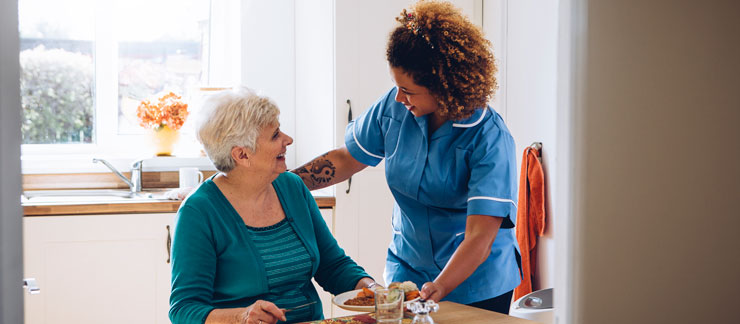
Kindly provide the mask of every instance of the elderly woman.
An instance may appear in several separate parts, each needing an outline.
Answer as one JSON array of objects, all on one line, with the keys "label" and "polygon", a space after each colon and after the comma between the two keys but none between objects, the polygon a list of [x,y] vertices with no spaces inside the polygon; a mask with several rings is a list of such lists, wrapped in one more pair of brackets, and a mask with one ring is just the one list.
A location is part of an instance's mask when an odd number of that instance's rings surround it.
[{"label": "elderly woman", "polygon": [[[197,136],[219,173],[206,181],[184,201],[177,214],[172,253],[172,286],[169,317],[173,323],[275,323],[279,321],[296,322],[322,319],[322,306],[312,282],[312,278],[327,291],[335,294],[374,285],[374,280],[339,247],[322,218],[312,196],[299,177],[286,171],[285,151],[294,140],[280,130],[278,119],[279,111],[275,103],[245,87],[219,93],[209,98],[204,106],[202,122],[197,126]],[[287,312],[290,308],[316,301],[310,306]]]}]

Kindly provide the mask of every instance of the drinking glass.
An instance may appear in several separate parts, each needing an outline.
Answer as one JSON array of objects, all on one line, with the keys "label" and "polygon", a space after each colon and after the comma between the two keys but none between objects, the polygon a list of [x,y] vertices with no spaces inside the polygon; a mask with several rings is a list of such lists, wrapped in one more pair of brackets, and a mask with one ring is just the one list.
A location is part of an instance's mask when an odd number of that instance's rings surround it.
[{"label": "drinking glass", "polygon": [[376,322],[380,324],[400,324],[403,317],[403,309],[404,293],[401,289],[375,289]]}]

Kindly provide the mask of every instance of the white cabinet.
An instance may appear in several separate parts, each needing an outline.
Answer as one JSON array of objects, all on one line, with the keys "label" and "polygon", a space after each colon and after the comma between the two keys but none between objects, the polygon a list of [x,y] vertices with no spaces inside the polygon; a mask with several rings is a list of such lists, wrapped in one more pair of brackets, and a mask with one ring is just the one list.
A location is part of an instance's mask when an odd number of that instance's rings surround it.
[{"label": "white cabinet", "polygon": [[[169,240],[173,231],[174,214],[127,214],[123,215],[104,215],[28,217],[23,218],[24,278],[35,278],[42,292],[34,295],[24,294],[25,324],[108,323],[169,323],[168,315],[170,287]],[[324,317],[332,317],[332,296],[317,285],[317,289],[323,305]],[[333,233],[333,208],[321,208],[321,214]]]},{"label": "white cabinet", "polygon": [[42,292],[34,295],[24,294],[25,324],[102,323],[169,323],[168,317],[170,285],[170,270],[168,246],[174,214],[129,214],[125,215],[103,215],[28,217],[23,218],[24,278],[34,277]]}]

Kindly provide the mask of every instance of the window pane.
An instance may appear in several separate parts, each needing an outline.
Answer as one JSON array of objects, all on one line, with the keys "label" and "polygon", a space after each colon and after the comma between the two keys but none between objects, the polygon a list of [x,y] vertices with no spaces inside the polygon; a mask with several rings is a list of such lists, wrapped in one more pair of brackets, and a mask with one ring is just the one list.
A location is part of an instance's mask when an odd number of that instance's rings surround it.
[{"label": "window pane", "polygon": [[116,30],[118,37],[118,91],[119,95],[118,134],[130,134],[141,133],[145,130],[140,126],[136,116],[136,109],[141,101],[164,91],[177,93],[185,99],[199,86],[206,83],[207,59],[205,48],[208,44],[210,4],[209,0],[169,0],[165,1],[135,0],[117,1],[117,13]]},{"label": "window pane", "polygon": [[21,71],[22,139],[24,144],[86,143],[92,143],[94,139],[94,19],[94,5],[92,0],[19,0],[20,61]]}]

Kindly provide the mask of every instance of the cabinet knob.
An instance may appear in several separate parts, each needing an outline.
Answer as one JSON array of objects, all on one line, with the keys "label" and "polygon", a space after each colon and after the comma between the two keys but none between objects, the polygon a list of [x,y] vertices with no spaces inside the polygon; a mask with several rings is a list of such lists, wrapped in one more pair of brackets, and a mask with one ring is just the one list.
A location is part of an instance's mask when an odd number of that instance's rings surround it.
[{"label": "cabinet knob", "polygon": [[40,289],[38,286],[35,278],[27,278],[23,279],[23,288],[27,289],[28,293],[34,295],[34,294],[38,294],[40,293]]}]

